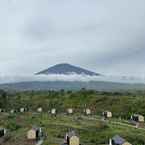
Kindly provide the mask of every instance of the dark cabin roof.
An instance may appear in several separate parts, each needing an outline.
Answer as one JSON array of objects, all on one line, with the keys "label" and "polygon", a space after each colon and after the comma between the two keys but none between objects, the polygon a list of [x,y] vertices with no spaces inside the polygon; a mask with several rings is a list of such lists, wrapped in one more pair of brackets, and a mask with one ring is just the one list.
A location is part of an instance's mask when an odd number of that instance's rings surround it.
[{"label": "dark cabin roof", "polygon": [[133,117],[138,117],[142,115],[136,114],[134,114]]},{"label": "dark cabin roof", "polygon": [[38,131],[39,131],[40,128],[36,126],[33,126],[31,130]]},{"label": "dark cabin roof", "polygon": [[0,131],[4,131],[5,129],[4,128],[0,128]]},{"label": "dark cabin roof", "polygon": [[139,114],[135,114],[131,117],[138,117],[136,118],[140,117],[144,117],[144,116]]},{"label": "dark cabin roof", "polygon": [[118,135],[117,135],[113,137],[112,140],[114,144],[121,145],[126,142],[125,139],[124,139]]}]

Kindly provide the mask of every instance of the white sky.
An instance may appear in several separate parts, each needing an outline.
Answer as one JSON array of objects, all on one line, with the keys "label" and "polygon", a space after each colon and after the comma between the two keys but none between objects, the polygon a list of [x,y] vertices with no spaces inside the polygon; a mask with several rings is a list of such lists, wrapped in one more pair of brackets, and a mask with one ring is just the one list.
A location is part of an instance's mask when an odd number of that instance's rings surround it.
[{"label": "white sky", "polygon": [[0,70],[0,74],[33,74],[51,66],[58,63],[62,63],[66,62],[92,70],[98,73],[113,75],[121,75],[144,76],[145,72],[145,7],[145,0],[0,0]]}]

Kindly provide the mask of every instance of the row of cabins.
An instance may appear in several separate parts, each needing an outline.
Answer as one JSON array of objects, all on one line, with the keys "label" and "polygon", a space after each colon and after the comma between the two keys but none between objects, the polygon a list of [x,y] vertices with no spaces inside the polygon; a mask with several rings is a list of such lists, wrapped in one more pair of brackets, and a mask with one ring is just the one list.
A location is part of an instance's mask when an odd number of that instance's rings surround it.
[{"label": "row of cabins", "polygon": [[[80,143],[79,136],[73,131],[69,131],[71,132],[66,133],[64,141],[65,142],[61,145],[80,145]],[[109,140],[109,145],[133,145],[127,141],[123,138],[118,135],[115,135],[114,137]]]},{"label": "row of cabins", "polygon": [[[16,109],[12,109],[11,108],[10,113],[22,112],[21,113],[28,111],[28,109],[26,108],[20,108],[18,112]],[[5,110],[0,108],[0,113],[5,112],[7,111]]]},{"label": "row of cabins", "polygon": [[[139,114],[135,114],[131,116],[130,123],[131,123],[137,126],[137,127],[142,126],[142,125],[144,122],[144,116]],[[104,118],[105,119],[109,119],[113,117],[112,112],[108,111],[104,111],[102,114]],[[91,111],[89,108],[87,108],[82,111],[87,115],[91,115],[92,112]],[[49,111],[47,112],[53,115],[56,115],[57,111],[54,107],[53,109],[52,109]],[[75,111],[71,108],[68,108],[67,111],[68,114],[73,114],[74,112]],[[28,109],[26,108],[20,108],[19,112],[23,113],[24,112],[28,111]],[[37,112],[39,113],[43,112],[43,110],[40,106],[38,109],[37,107]],[[14,109],[10,110],[10,113],[12,114],[18,112]],[[6,110],[0,109],[0,112],[4,112]]]},{"label": "row of cabins", "polygon": [[[83,112],[87,115],[91,115],[92,112],[91,111],[88,107],[87,109],[84,109]],[[73,114],[74,113],[74,109],[70,108],[69,107],[66,111],[67,114]],[[48,112],[48,113],[55,114],[57,113],[57,110],[54,108],[49,111]],[[37,111],[38,112],[40,113],[44,110],[42,108],[38,108]]]},{"label": "row of cabins", "polygon": [[[43,133],[42,128],[38,127],[34,127],[28,131],[27,134],[27,138],[29,141],[33,141],[36,142],[42,139],[44,139],[44,131]],[[63,144],[60,145],[80,145],[80,143],[79,136],[74,132],[76,131],[69,131],[69,132],[65,134],[67,135],[65,135]],[[123,138],[118,135],[115,135],[114,137],[109,140],[109,145],[133,145],[127,141]],[[0,129],[0,138],[4,137],[5,136],[7,131],[5,130],[7,129],[1,128]]]},{"label": "row of cabins", "polygon": [[[79,137],[76,133],[75,131],[71,131],[67,133],[65,134],[67,135],[65,135],[63,144],[60,145],[80,145],[80,141]],[[27,138],[30,140],[39,140],[42,136],[43,138],[43,133],[41,129],[39,128],[34,128],[30,130],[29,130],[27,134]],[[118,135],[115,135],[114,137],[109,140],[109,145],[133,145],[127,141],[123,138]]]},{"label": "row of cabins", "polygon": [[[144,116],[139,114],[135,114],[131,116],[130,121],[131,124],[136,125],[136,127],[140,127],[144,126],[144,120],[145,122],[144,117]],[[104,113],[102,114],[104,118],[104,119],[108,119],[112,118],[113,114],[112,116],[112,112],[108,111],[104,111],[106,112],[102,112]]]},{"label": "row of cabins", "polygon": [[[10,113],[21,112],[21,113],[29,111],[28,110],[28,108],[20,108],[19,110],[13,109],[10,110]],[[108,111],[102,112],[105,114],[102,114],[108,118],[111,118],[112,117],[112,113]],[[83,110],[83,112],[89,115],[93,113],[92,112],[91,109],[87,108]],[[73,114],[74,113],[74,109],[73,108],[69,108],[65,111],[69,114]],[[57,110],[54,108],[53,108],[49,111],[48,112],[48,113],[55,114],[57,113]],[[41,113],[42,111],[43,113],[43,109],[44,108],[41,107],[37,108],[37,112]],[[0,108],[0,113],[5,112],[7,112],[5,110]]]},{"label": "row of cabins", "polygon": [[[144,122],[144,116],[137,114],[135,114],[131,116],[131,120],[133,120],[137,122]],[[103,118],[109,118],[107,119],[112,118],[113,114],[112,116],[112,112],[108,111],[105,111],[101,114],[105,117]],[[84,113],[88,115],[91,115],[92,113],[91,109],[87,108],[83,110]],[[74,113],[74,109],[73,108],[69,108],[65,111],[69,114],[73,114]],[[57,113],[57,110],[54,108],[49,111],[48,112],[48,113],[55,114]],[[20,112],[22,113],[28,111],[28,109],[26,108],[20,108],[19,111]],[[38,109],[37,107],[37,112],[41,113],[42,111],[43,113],[43,108],[39,107]],[[17,110],[13,109],[11,109],[10,112],[11,113],[19,112]],[[0,112],[5,112],[5,110],[4,109],[0,109]]]},{"label": "row of cabins", "polygon": [[[138,122],[143,123],[145,120],[144,121],[144,116],[139,114],[135,114],[131,116],[130,120],[133,122]],[[107,119],[112,118],[113,114],[112,116],[112,112],[108,111],[103,112],[102,114],[106,120],[107,118],[109,118]]]},{"label": "row of cabins", "polygon": [[[28,131],[27,134],[27,139],[31,141],[39,141],[44,135],[42,129],[37,127],[34,127]],[[0,139],[5,137],[7,133],[7,130],[4,128],[0,128]]]},{"label": "row of cabins", "polygon": [[[132,124],[138,125],[140,125],[136,123],[144,123],[144,116],[139,114],[134,114],[133,116],[132,114],[130,121]],[[104,118],[104,119],[108,119],[113,117],[112,112],[108,111],[104,111],[102,114]],[[84,109],[83,112],[87,115],[91,115],[92,113],[90,109],[88,108]],[[53,115],[55,115],[57,112],[58,111],[54,108],[49,111],[47,112],[50,113]],[[67,111],[68,114],[73,114],[74,112],[75,111],[71,108],[68,108]],[[19,112],[23,113],[24,112],[28,111],[28,109],[26,108],[20,108]],[[43,110],[40,106],[38,109],[37,107],[37,112],[39,113],[43,112]],[[9,113],[13,113],[11,114],[18,112],[14,109],[13,109],[9,111],[11,112]],[[5,110],[1,109],[0,108],[0,112],[5,112]]]},{"label": "row of cabins", "polygon": [[[33,128],[27,132],[27,139],[30,141],[38,141],[42,138],[44,137],[44,133],[43,133],[42,129],[37,127],[38,128],[35,127]],[[64,138],[64,143],[61,145],[80,145],[80,143],[78,135],[76,135],[75,131],[71,131],[67,133],[66,134]]]},{"label": "row of cabins", "polygon": [[[67,133],[66,134],[64,138],[64,141],[62,145],[80,145],[80,142],[79,137],[80,136],[76,135],[75,131],[71,131]],[[33,128],[27,132],[27,139],[30,141],[38,141],[45,136],[44,135],[44,134],[41,128],[35,128],[37,127]]]},{"label": "row of cabins", "polygon": [[[20,108],[18,112],[16,109],[12,109],[11,108],[10,113],[14,114],[13,113],[19,112],[23,113],[28,111],[28,109],[26,108]],[[90,109],[88,108],[86,109],[83,110],[83,111],[86,115],[90,115],[92,113]],[[75,113],[74,112],[74,109],[70,108],[69,107],[66,111],[66,113],[71,114]],[[55,114],[57,113],[57,110],[54,108],[49,111],[48,112],[48,113]],[[37,107],[37,112],[39,113],[43,112],[43,108],[39,107],[38,109]],[[1,113],[6,111],[4,109],[0,109],[0,113]]]}]

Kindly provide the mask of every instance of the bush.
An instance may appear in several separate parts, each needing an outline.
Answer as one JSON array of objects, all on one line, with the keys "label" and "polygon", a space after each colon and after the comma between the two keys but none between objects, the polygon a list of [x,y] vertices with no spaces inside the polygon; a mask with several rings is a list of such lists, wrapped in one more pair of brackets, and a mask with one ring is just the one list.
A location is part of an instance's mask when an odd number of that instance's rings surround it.
[{"label": "bush", "polygon": [[15,131],[19,129],[20,127],[21,129],[21,126],[15,122],[14,121],[10,121],[7,126],[8,127],[5,127],[11,131]]}]

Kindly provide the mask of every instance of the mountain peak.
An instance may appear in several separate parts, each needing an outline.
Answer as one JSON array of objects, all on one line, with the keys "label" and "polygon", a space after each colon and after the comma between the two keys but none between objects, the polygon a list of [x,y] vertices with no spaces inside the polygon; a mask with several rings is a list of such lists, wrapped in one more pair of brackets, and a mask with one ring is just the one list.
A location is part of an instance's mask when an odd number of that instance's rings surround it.
[{"label": "mountain peak", "polygon": [[72,65],[68,63],[60,63],[62,64],[57,64],[49,68],[44,70],[37,73],[36,74],[36,75],[45,74],[43,75],[56,74],[64,75],[75,74],[80,75],[82,74],[92,76],[96,76],[101,75],[101,74],[93,72],[83,68]]}]

